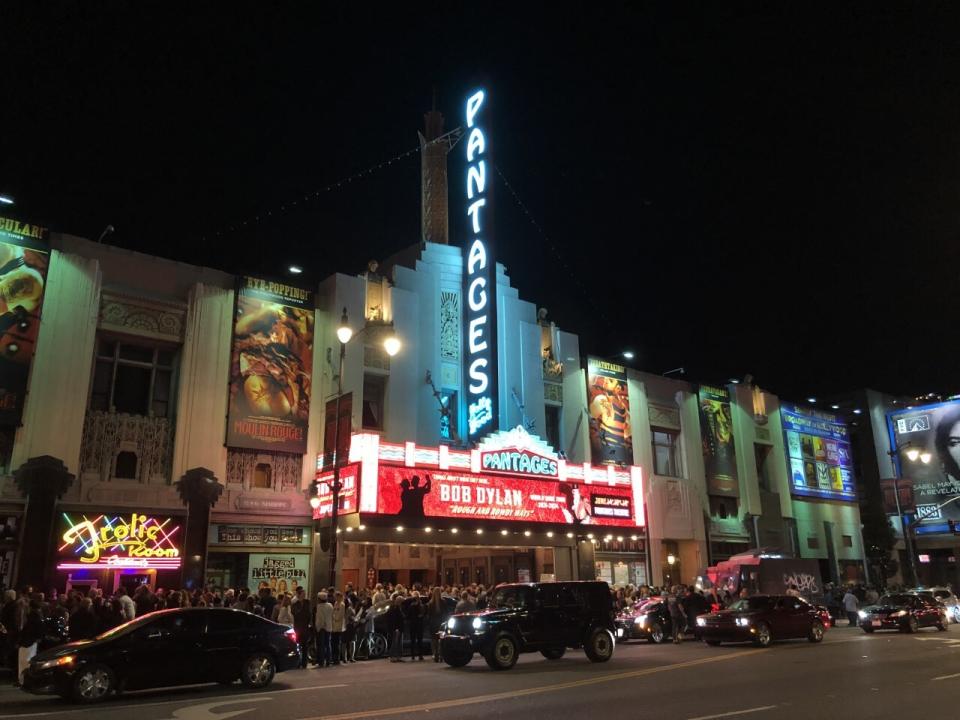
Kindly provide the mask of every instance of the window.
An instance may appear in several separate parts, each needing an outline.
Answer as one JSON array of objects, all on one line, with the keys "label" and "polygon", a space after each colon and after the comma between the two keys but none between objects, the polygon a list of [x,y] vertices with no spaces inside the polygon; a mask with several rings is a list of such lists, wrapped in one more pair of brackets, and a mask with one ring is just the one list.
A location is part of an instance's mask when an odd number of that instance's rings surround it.
[{"label": "window", "polygon": [[654,474],[659,476],[680,477],[677,451],[679,440],[679,434],[678,430],[651,427],[653,448]]},{"label": "window", "polygon": [[730,517],[737,517],[738,513],[737,498],[730,498],[715,496],[710,496],[710,512],[712,517],[720,519],[726,519]]},{"label": "window", "polygon": [[754,443],[755,459],[758,481],[760,489],[769,492],[773,491],[767,459],[770,455],[772,450],[772,446],[762,444]]},{"label": "window", "polygon": [[98,342],[90,401],[90,409],[156,417],[170,417],[172,413],[172,383],[175,361],[175,351],[170,349],[115,341],[99,338]]},{"label": "window", "polygon": [[362,428],[370,430],[384,430],[384,409],[386,382],[386,376],[365,373],[363,387]]},{"label": "window", "polygon": [[458,400],[456,391],[444,389],[441,393],[441,401],[446,409],[446,414],[441,414],[440,419],[440,439],[448,441],[455,441],[457,437]]},{"label": "window", "polygon": [[851,535],[842,535],[842,541],[843,547],[853,547],[853,539]]},{"label": "window", "polygon": [[269,489],[273,487],[272,482],[272,468],[270,464],[266,463],[258,463],[255,467],[253,477],[252,488],[260,488]]},{"label": "window", "polygon": [[561,408],[554,405],[545,405],[545,431],[547,442],[558,452],[562,451],[561,432]]},{"label": "window", "polygon": [[137,465],[138,459],[136,453],[131,451],[123,451],[117,454],[114,476],[119,479],[137,479]]},{"label": "window", "polygon": [[819,538],[815,537],[807,537],[807,545],[809,549],[819,549]]}]

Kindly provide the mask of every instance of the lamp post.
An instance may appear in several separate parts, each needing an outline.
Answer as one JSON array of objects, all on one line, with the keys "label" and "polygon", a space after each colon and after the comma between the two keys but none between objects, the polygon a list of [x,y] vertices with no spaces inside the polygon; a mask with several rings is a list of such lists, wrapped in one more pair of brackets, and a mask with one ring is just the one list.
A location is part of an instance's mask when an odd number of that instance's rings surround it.
[{"label": "lamp post", "polygon": [[[340,420],[341,400],[343,393],[343,372],[347,344],[367,330],[371,325],[366,325],[355,334],[349,324],[346,307],[344,307],[339,325],[336,332],[340,346],[337,379],[334,443],[334,461],[333,476],[330,487],[332,498],[331,521],[331,545],[329,567],[330,584],[336,587],[336,567],[338,552],[338,523],[339,495],[342,488],[339,471],[341,463],[340,444]],[[383,341],[384,350],[392,357],[400,351],[402,343],[392,330]],[[315,499],[319,507],[319,498]],[[311,506],[315,502],[312,497]]]},{"label": "lamp post", "polygon": [[910,462],[915,462],[919,460],[924,464],[929,464],[932,458],[931,452],[922,451],[912,446],[912,442],[907,442],[902,445],[898,445],[886,453],[891,458],[894,474],[894,494],[896,510],[904,537],[905,547],[908,557],[913,586],[918,582],[915,554],[912,539],[911,526],[909,526],[902,512],[899,497],[899,482],[900,476],[897,458],[901,452],[905,450],[905,454]]}]

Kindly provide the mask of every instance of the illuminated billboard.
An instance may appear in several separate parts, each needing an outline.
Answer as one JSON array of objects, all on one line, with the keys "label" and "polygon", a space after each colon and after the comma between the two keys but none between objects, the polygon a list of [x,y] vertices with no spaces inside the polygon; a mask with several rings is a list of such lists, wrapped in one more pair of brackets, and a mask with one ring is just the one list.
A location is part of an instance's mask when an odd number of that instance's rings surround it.
[{"label": "illuminated billboard", "polygon": [[631,416],[626,370],[624,366],[592,357],[587,359],[587,400],[589,415],[589,431],[592,463],[597,464],[631,465],[633,461]]},{"label": "illuminated billboard", "polygon": [[789,404],[782,404],[780,410],[785,442],[791,493],[795,496],[851,501],[857,500],[848,427],[833,415]]},{"label": "illuminated billboard", "polygon": [[916,530],[918,534],[949,532],[948,520],[960,521],[960,503],[950,501],[960,495],[960,400],[946,402],[891,412],[887,416],[892,447],[915,450],[922,456],[930,455],[928,464],[919,459],[910,462],[903,451],[899,454],[899,467],[902,485],[912,486],[916,516],[922,520]]},{"label": "illuminated billboard", "polygon": [[735,497],[739,497],[739,486],[731,405],[729,392],[724,388],[701,385],[698,394],[702,445],[708,493],[712,495]]},{"label": "illuminated billboard", "polygon": [[59,521],[58,569],[67,571],[87,569],[136,569],[177,570],[181,567],[180,531],[179,520],[173,517],[157,516],[136,512],[120,514],[109,513],[91,517],[82,514],[63,512]]}]

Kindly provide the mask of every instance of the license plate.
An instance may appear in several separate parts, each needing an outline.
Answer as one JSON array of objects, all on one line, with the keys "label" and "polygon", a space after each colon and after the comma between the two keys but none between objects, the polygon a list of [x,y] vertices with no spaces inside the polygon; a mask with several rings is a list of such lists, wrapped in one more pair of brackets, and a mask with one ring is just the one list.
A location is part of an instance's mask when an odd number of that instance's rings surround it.
[{"label": "license plate", "polygon": [[882,625],[882,621],[880,620],[873,620],[871,624],[872,624],[873,627],[881,627]]},{"label": "license plate", "polygon": [[624,633],[624,629],[622,628],[617,628],[617,637],[623,637]]}]

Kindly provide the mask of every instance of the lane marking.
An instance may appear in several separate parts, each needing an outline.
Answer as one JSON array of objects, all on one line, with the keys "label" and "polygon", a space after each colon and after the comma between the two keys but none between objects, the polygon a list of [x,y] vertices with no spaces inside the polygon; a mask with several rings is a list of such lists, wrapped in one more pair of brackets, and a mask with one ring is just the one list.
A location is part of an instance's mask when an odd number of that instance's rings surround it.
[{"label": "lane marking", "polygon": [[444,709],[527,696],[646,676],[676,669],[680,669],[751,656],[760,653],[764,653],[768,649],[755,650],[732,653],[669,665],[605,675],[576,681],[572,681],[478,696],[405,706],[309,717],[300,720],[356,720],[362,718],[383,717]]},{"label": "lane marking", "polygon": [[956,674],[952,674],[943,676],[934,677],[932,681],[938,681],[960,677],[960,673],[954,673]]},{"label": "lane marking", "polygon": [[[245,695],[216,696],[197,698],[183,698],[179,700],[173,700],[149,703],[119,704],[115,705],[108,703],[86,708],[76,706],[56,711],[0,715],[3,719],[18,718],[43,717],[57,715],[70,714],[74,715],[92,712],[104,713],[113,710],[120,710],[131,708],[155,707],[179,704],[187,704],[194,700],[201,699],[211,701],[232,702],[243,702],[248,697],[253,698],[259,695],[255,693],[249,692]],[[347,683],[326,685],[264,691],[272,695],[323,689],[346,687]],[[188,687],[202,687],[196,685]],[[135,699],[135,695],[130,699]]]},{"label": "lane marking", "polygon": [[776,708],[776,705],[769,705],[767,706],[762,706],[741,710],[727,712],[690,718],[687,720],[714,720],[719,718],[723,718],[754,713],[764,711]]},{"label": "lane marking", "polygon": [[212,709],[232,705],[247,704],[253,702],[263,702],[273,700],[272,696],[258,696],[226,701],[217,701],[178,708],[173,711],[172,717],[178,720],[222,720],[255,711],[256,707],[228,711],[221,713],[214,713]]}]

